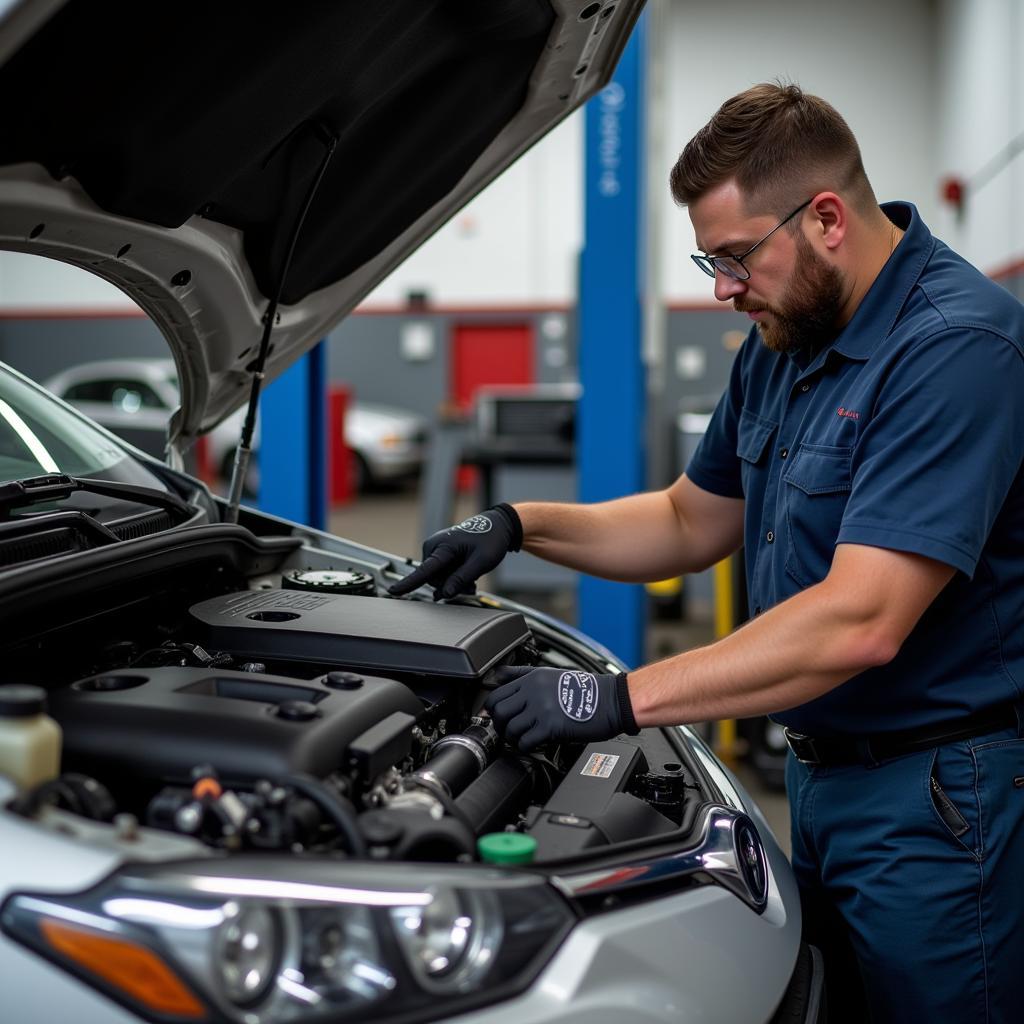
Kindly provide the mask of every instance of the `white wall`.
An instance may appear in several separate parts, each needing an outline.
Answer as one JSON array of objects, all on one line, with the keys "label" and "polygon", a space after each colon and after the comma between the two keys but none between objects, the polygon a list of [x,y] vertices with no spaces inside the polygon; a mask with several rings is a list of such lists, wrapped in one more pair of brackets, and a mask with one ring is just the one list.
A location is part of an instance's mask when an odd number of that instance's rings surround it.
[{"label": "white wall", "polygon": [[928,223],[935,219],[938,189],[934,163],[934,20],[931,0],[776,0],[731,0],[725,5],[673,0],[664,44],[668,78],[664,154],[651,154],[665,165],[663,199],[658,215],[663,217],[662,290],[668,301],[713,301],[710,281],[687,259],[694,243],[688,215],[672,203],[667,186],[668,173],[686,141],[708,121],[723,100],[757,83],[783,77],[824,98],[839,110],[858,138],[868,175],[880,201],[899,198],[914,201]]},{"label": "white wall", "polygon": [[577,111],[538,143],[389,276],[366,300],[369,305],[404,302],[408,290],[426,290],[435,302],[447,304],[489,304],[497,302],[520,304],[569,303],[575,295],[578,253],[582,243],[582,171],[583,111]]},{"label": "white wall", "polygon": [[86,271],[60,262],[20,253],[0,252],[0,309],[24,311],[65,309],[103,311],[135,310],[137,306],[114,286]]},{"label": "white wall", "polygon": [[959,220],[946,208],[936,232],[981,269],[990,273],[1024,257],[1024,154],[1019,154],[983,184],[977,175],[997,159],[1006,146],[1024,131],[1024,4],[1019,0],[941,0],[937,54],[939,72],[937,162],[941,175],[959,175],[969,183],[963,217]]}]

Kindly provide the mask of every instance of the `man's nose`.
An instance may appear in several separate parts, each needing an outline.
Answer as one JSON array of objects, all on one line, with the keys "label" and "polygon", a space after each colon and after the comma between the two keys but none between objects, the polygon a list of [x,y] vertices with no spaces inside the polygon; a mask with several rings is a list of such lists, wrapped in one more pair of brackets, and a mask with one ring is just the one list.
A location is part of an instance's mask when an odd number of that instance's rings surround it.
[{"label": "man's nose", "polygon": [[720,270],[716,270],[714,292],[716,299],[720,301],[727,301],[747,291],[747,282],[727,275]]}]

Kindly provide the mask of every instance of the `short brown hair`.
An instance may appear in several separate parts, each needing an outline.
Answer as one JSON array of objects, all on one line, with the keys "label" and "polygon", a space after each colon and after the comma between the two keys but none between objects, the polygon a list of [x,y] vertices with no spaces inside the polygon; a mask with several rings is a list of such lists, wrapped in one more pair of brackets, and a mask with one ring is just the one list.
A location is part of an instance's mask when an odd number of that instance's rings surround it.
[{"label": "short brown hair", "polygon": [[825,100],[803,92],[797,84],[761,83],[727,100],[704,127],[687,144],[671,172],[670,185],[674,200],[685,207],[727,180],[734,179],[744,195],[748,209],[770,211],[781,217],[802,200],[822,190],[841,192],[858,208],[878,205],[863,167],[858,142],[842,116]]}]

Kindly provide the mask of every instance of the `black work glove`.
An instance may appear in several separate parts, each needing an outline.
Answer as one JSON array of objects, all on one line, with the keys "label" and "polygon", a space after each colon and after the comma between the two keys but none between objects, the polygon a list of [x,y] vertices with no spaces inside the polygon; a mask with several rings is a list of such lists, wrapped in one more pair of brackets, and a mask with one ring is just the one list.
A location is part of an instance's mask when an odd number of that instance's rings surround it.
[{"label": "black work glove", "polygon": [[424,541],[422,563],[417,569],[389,588],[389,593],[396,596],[405,595],[425,583],[435,587],[434,600],[451,598],[461,593],[474,593],[476,580],[496,567],[509,551],[518,551],[522,545],[523,535],[521,521],[512,506],[502,503],[446,529],[433,534]]},{"label": "black work glove", "polygon": [[595,675],[588,672],[544,667],[540,668],[503,666],[495,671],[500,685],[489,695],[484,705],[499,732],[513,745],[525,751],[556,741],[587,742],[611,738],[622,733],[636,735],[639,731],[633,712],[625,673]]}]

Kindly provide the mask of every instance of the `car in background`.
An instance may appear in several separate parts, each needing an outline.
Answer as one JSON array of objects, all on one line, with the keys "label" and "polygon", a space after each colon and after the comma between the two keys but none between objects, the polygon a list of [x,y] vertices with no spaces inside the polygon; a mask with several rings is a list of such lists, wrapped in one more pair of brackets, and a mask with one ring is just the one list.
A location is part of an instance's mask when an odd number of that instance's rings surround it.
[{"label": "car in background", "polygon": [[[181,404],[177,372],[173,359],[153,357],[135,357],[89,361],[66,369],[45,381],[45,387],[130,443],[156,457],[163,458],[169,416]],[[416,478],[422,469],[429,438],[429,420],[420,414],[390,406],[355,400],[347,406],[345,414],[345,442],[354,454],[355,489],[361,492]],[[229,479],[246,411],[239,409],[212,429],[207,435],[211,466],[223,482]],[[254,493],[258,487],[258,470],[253,467],[247,489]],[[253,451],[258,450],[258,428]]]},{"label": "car in background", "polygon": [[[549,666],[567,688],[628,667],[594,637],[500,594],[478,593],[436,602],[426,586],[401,599],[389,594],[414,561],[223,498],[177,467],[193,445],[326,336],[409,255],[538,140],[607,84],[640,14],[641,0],[308,0],[287,4],[151,3],[144,10],[124,0],[25,0],[0,6],[0,248],[76,265],[121,288],[162,332],[177,367],[181,406],[168,425],[166,463],[137,450],[22,375],[0,366],[0,662],[3,668],[0,729],[42,743],[40,702],[61,730],[44,729],[48,760],[0,743],[0,983],[4,1021],[91,1024],[580,1024],[756,1024],[821,1021],[821,958],[804,941],[794,872],[759,808],[693,729],[682,725],[522,753],[505,742],[484,709],[502,666]],[[145,399],[125,387],[120,404],[137,416]]]}]

